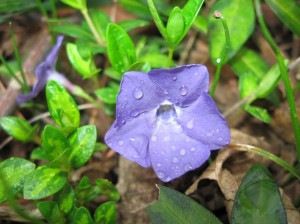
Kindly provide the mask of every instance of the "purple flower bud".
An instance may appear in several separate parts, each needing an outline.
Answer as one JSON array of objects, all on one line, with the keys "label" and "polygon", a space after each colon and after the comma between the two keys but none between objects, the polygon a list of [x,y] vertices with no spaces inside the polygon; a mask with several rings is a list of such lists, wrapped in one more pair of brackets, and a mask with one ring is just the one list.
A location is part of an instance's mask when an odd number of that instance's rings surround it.
[{"label": "purple flower bud", "polygon": [[27,94],[22,94],[18,95],[16,100],[18,104],[22,104],[30,100],[38,95],[45,86],[47,84],[48,80],[55,80],[59,82],[71,91],[73,89],[73,85],[61,74],[56,71],[54,67],[55,67],[56,62],[61,45],[64,37],[63,36],[59,36],[58,35],[56,44],[53,47],[46,57],[44,61],[39,64],[35,71],[35,73],[37,80],[36,84],[33,87],[31,92]]},{"label": "purple flower bud", "polygon": [[209,75],[206,67],[202,65],[186,65],[168,69],[159,69],[153,70],[148,73],[136,72],[129,72],[125,73],[122,80],[119,94],[117,99],[116,112],[116,120],[106,135],[105,140],[108,145],[126,158],[135,162],[144,167],[148,167],[152,166],[157,175],[162,181],[167,182],[182,175],[191,170],[198,168],[209,158],[211,150],[219,149],[229,144],[230,140],[230,131],[225,118],[221,115],[212,99],[208,93],[209,79]]}]

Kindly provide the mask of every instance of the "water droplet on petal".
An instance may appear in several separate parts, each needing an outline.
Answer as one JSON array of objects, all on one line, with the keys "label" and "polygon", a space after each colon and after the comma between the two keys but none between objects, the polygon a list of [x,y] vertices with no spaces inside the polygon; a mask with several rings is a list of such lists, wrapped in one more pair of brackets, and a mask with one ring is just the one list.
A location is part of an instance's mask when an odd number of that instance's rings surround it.
[{"label": "water droplet on petal", "polygon": [[160,179],[161,177],[161,179],[165,177],[165,174],[162,172],[158,172],[157,175]]},{"label": "water droplet on petal", "polygon": [[118,145],[122,146],[123,144],[124,146],[124,141],[123,140],[119,140],[118,143]]},{"label": "water droplet on petal", "polygon": [[188,87],[187,87],[183,85],[183,86],[180,87],[179,90],[180,95],[183,96],[187,95],[188,91]]},{"label": "water droplet on petal", "polygon": [[178,163],[179,161],[180,160],[176,157],[173,157],[172,160],[173,163]]},{"label": "water droplet on petal", "polygon": [[163,91],[165,95],[168,95],[168,92],[165,88],[164,91]]},{"label": "water droplet on petal", "polygon": [[139,114],[139,112],[135,110],[133,111],[129,114],[133,117],[137,117]]},{"label": "water droplet on petal", "polygon": [[172,75],[172,80],[175,81],[177,80],[177,76],[176,75]]},{"label": "water droplet on petal", "polygon": [[142,98],[144,94],[142,88],[140,87],[138,87],[134,89],[132,93],[133,97],[136,99],[141,99]]},{"label": "water droplet on petal", "polygon": [[156,136],[152,136],[151,139],[151,141],[155,142],[156,140],[157,142],[157,137]]},{"label": "water droplet on petal", "polygon": [[157,163],[157,167],[161,167],[161,163]]},{"label": "water droplet on petal", "polygon": [[193,147],[189,149],[191,150],[189,151],[193,151],[192,152],[196,150],[195,147]]},{"label": "water droplet on petal", "polygon": [[194,168],[188,163],[187,162],[184,166],[184,170],[187,171],[191,170]]},{"label": "water droplet on petal", "polygon": [[223,141],[223,138],[221,137],[218,138],[219,141]]},{"label": "water droplet on petal", "polygon": [[141,79],[140,84],[144,84],[144,81],[142,80]]},{"label": "water droplet on petal", "polygon": [[181,149],[180,151],[180,155],[184,156],[186,154],[186,150],[185,149]]},{"label": "water droplet on petal", "polygon": [[188,121],[186,125],[188,129],[193,129],[194,127],[194,117],[192,120]]}]

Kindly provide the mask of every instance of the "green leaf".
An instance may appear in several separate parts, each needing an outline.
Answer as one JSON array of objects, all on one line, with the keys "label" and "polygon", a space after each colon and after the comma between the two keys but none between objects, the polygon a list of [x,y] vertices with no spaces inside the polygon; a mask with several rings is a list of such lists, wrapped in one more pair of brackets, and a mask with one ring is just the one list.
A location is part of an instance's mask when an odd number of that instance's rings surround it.
[{"label": "green leaf", "polygon": [[78,10],[82,10],[86,8],[86,0],[60,0],[64,3]]},{"label": "green leaf", "polygon": [[264,166],[259,164],[255,164],[247,173],[243,179],[236,194],[232,210],[230,223],[234,224],[243,223],[243,224],[262,223],[282,224],[287,223],[287,219],[286,214],[280,194],[280,193],[276,184],[272,178],[270,173]]},{"label": "green leaf", "polygon": [[253,1],[243,0],[220,0],[216,1],[210,11],[210,15],[208,23],[208,34],[209,48],[211,59],[213,64],[217,65],[217,59],[220,58],[222,51],[226,48],[225,36],[223,27],[221,19],[215,19],[213,16],[214,11],[217,10],[221,12],[223,16],[226,20],[228,26],[231,43],[225,62],[232,58],[244,44],[249,37],[252,33],[254,29],[255,25],[255,15],[254,10]]},{"label": "green leaf", "polygon": [[107,76],[115,80],[120,81],[122,79],[122,75],[124,75],[120,72],[111,67],[107,67],[106,69],[105,67],[104,74]]},{"label": "green leaf", "polygon": [[156,8],[154,4],[153,0],[147,0],[150,12],[159,31],[165,40],[169,40],[168,39],[166,28],[162,21]]},{"label": "green leaf", "polygon": [[203,3],[204,3],[204,0],[189,0],[184,6],[182,10],[183,15],[185,24],[185,30],[182,36],[182,38],[184,37],[189,30],[198,14],[201,8]]},{"label": "green leaf", "polygon": [[107,49],[109,58],[111,63],[115,70],[116,70],[121,73],[122,73],[126,72],[131,65],[132,64],[136,61],[136,54],[134,45],[131,39],[127,33],[121,27],[116,24],[112,23],[108,25],[106,36],[107,42]]},{"label": "green leaf", "polygon": [[239,51],[229,62],[230,65],[233,70],[237,76],[240,76],[245,73],[249,74],[249,73],[254,75],[258,77],[258,78],[262,78],[266,74],[269,69],[269,67],[266,61],[259,54],[254,51],[251,50],[244,47],[239,50]]},{"label": "green leaf", "polygon": [[145,4],[140,1],[124,0],[120,0],[119,2],[123,8],[132,13],[138,16],[139,17],[144,18],[151,19],[151,15],[149,10],[147,6],[147,4]]},{"label": "green leaf", "polygon": [[124,20],[120,22],[118,22],[118,25],[122,28],[127,32],[134,29],[147,26],[150,24],[149,21],[140,19],[134,19],[130,20]]},{"label": "green leaf", "polygon": [[195,28],[204,34],[207,34],[208,24],[208,19],[205,17],[201,15],[198,15],[195,19],[193,25]]},{"label": "green leaf", "polygon": [[115,186],[109,181],[105,179],[96,179],[95,182],[97,190],[98,188],[99,193],[103,195],[107,195],[108,196],[110,200],[112,200],[116,201],[120,199],[120,195]]},{"label": "green leaf", "polygon": [[72,149],[71,153],[69,157],[72,167],[77,168],[85,164],[89,159],[93,153],[96,141],[97,135],[97,131],[95,125],[87,125],[79,128],[70,136],[69,141]]},{"label": "green leaf", "polygon": [[116,103],[116,99],[119,91],[119,87],[117,86],[118,87],[110,86],[112,87],[108,87],[95,90],[95,92],[96,96],[100,99],[105,103],[111,104],[115,104]]},{"label": "green leaf", "polygon": [[64,24],[49,26],[49,29],[50,31],[66,35],[74,38],[79,39],[88,43],[93,42],[95,42],[94,38],[91,32],[81,25],[78,25],[70,23],[64,23]]},{"label": "green leaf", "polygon": [[266,0],[267,4],[269,5],[272,10],[283,23],[293,32],[299,36],[300,36],[300,22],[299,18],[300,12],[300,6],[299,1],[293,0],[287,0],[289,1],[283,0]]},{"label": "green leaf", "polygon": [[67,183],[62,190],[61,190],[54,195],[53,200],[58,204],[60,211],[64,213],[66,215],[70,213],[74,206],[75,200],[75,194],[73,189],[71,185]]},{"label": "green leaf", "polygon": [[104,40],[106,39],[106,30],[108,25],[111,21],[109,16],[104,12],[98,9],[90,9],[89,12],[89,14],[97,31],[103,41]]},{"label": "green leaf", "polygon": [[23,188],[24,180],[27,174],[31,173],[35,168],[35,164],[27,160],[20,158],[16,158],[12,157],[12,158],[5,160],[0,163],[0,175],[1,173],[0,179],[1,177],[0,186],[0,204],[8,199],[8,193],[6,192],[10,192],[11,194],[15,194],[19,192]]},{"label": "green leaf", "polygon": [[175,7],[171,13],[169,17],[168,22],[166,27],[167,41],[170,47],[173,49],[178,45],[180,41],[183,37],[183,35],[185,28],[185,23],[182,11],[179,7]]},{"label": "green leaf", "polygon": [[59,210],[57,203],[52,201],[42,201],[44,202],[39,202],[37,205],[38,208],[41,213],[45,218],[45,219],[51,223],[54,223],[61,224],[65,223],[63,218]]},{"label": "green leaf", "polygon": [[151,220],[153,224],[167,223],[178,224],[204,223],[217,224],[221,223],[212,213],[194,201],[190,198],[172,189],[163,186],[157,185],[160,191],[159,196],[159,200],[152,204],[147,206],[147,210]]},{"label": "green leaf", "polygon": [[88,57],[84,58],[79,53],[77,45],[72,43],[67,43],[66,47],[67,53],[68,58],[73,67],[75,68],[77,72],[81,74],[83,77],[84,78],[89,78],[99,73],[100,69],[97,69],[91,52],[89,52]]},{"label": "green leaf", "polygon": [[239,77],[239,83],[238,83],[240,95],[243,100],[245,98],[254,92],[257,88],[259,81],[259,79],[254,74],[250,73],[241,73],[241,75]]},{"label": "green leaf", "polygon": [[50,80],[47,85],[46,88],[46,95],[48,106],[49,111],[55,123],[61,127],[66,128],[70,128],[68,127],[74,128],[78,127],[80,123],[80,116],[79,111],[77,105],[74,100],[64,87],[55,81],[54,80]]},{"label": "green leaf", "polygon": [[75,213],[72,218],[72,224],[94,224],[93,220],[87,208],[83,207],[78,208],[75,212]]},{"label": "green leaf", "polygon": [[[15,61],[8,61],[6,62],[10,69],[12,70],[13,74],[15,74],[19,72],[18,62],[14,60]],[[7,68],[4,64],[1,64],[0,67],[0,73],[5,76],[8,77],[12,77],[12,76],[8,69]]]},{"label": "green leaf", "polygon": [[129,69],[129,71],[139,71],[146,72],[146,73],[150,71],[151,69],[150,63],[141,61],[138,61],[133,64],[132,65]]},{"label": "green leaf", "polygon": [[115,224],[116,222],[116,206],[115,202],[111,201],[110,201],[100,205],[96,210],[94,214],[94,218],[95,224]]},{"label": "green leaf", "polygon": [[24,198],[33,200],[40,199],[47,197],[57,192],[61,189],[63,188],[67,181],[68,175],[66,172],[59,170],[61,169],[51,168],[47,166],[41,166],[26,176],[24,186]]},{"label": "green leaf", "polygon": [[[278,65],[279,64],[275,64],[267,73],[262,79],[257,88],[256,95],[257,98],[263,98],[270,94],[274,89],[277,85],[279,81],[281,76],[280,69]],[[284,62],[286,66],[288,64],[288,60],[286,60]]]},{"label": "green leaf", "polygon": [[32,127],[27,121],[22,119],[18,117],[10,116],[6,116],[8,117],[4,117],[0,118],[0,125],[7,134],[20,141],[24,142],[28,142],[33,140],[37,131],[38,127],[39,126],[36,126]]},{"label": "green leaf", "polygon": [[141,56],[139,60],[150,64],[151,68],[168,68],[172,67],[176,65],[173,60],[166,56],[166,55],[155,53],[148,53],[150,54],[146,54],[142,56]]},{"label": "green leaf", "polygon": [[44,150],[44,155],[43,157],[51,161],[56,159],[59,157],[70,147],[67,140],[64,135],[59,129],[47,124],[42,133],[42,150]]},{"label": "green leaf", "polygon": [[269,123],[270,122],[272,118],[271,117],[267,111],[266,109],[256,106],[251,106],[248,104],[246,105],[244,105],[243,108],[249,113],[253,116],[262,121],[266,123]]}]

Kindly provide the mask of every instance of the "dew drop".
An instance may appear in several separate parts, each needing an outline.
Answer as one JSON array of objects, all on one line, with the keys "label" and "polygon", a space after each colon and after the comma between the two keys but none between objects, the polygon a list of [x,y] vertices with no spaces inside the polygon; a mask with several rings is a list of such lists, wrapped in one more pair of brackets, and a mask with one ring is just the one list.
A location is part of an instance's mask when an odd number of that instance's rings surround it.
[{"label": "dew drop", "polygon": [[168,95],[168,92],[165,88],[164,91],[163,91],[165,95]]},{"label": "dew drop", "polygon": [[157,163],[157,167],[161,167],[161,163]]},{"label": "dew drop", "polygon": [[165,174],[162,172],[158,172],[157,175],[160,179],[161,177],[161,179],[165,177]]},{"label": "dew drop", "polygon": [[191,170],[194,168],[188,163],[187,162],[184,166],[184,170],[187,171]]},{"label": "dew drop", "polygon": [[223,138],[221,137],[218,138],[219,141],[223,141]]},{"label": "dew drop", "polygon": [[188,89],[187,87],[183,85],[183,86],[180,87],[179,90],[180,95],[183,96],[187,95]]},{"label": "dew drop", "polygon": [[93,131],[89,128],[87,130],[86,128],[86,133],[89,134]]},{"label": "dew drop", "polygon": [[180,155],[184,156],[186,154],[186,150],[185,149],[181,149],[180,151]]},{"label": "dew drop", "polygon": [[180,160],[176,157],[173,157],[172,160],[173,163],[178,163],[179,161]]},{"label": "dew drop", "polygon": [[157,137],[156,136],[152,136],[151,139],[151,141],[156,142],[157,141]]},{"label": "dew drop", "polygon": [[193,147],[189,149],[191,150],[189,151],[193,151],[192,152],[196,150],[195,147]]},{"label": "dew drop", "polygon": [[142,80],[141,79],[140,84],[144,84],[144,81]]},{"label": "dew drop", "polygon": [[123,146],[124,145],[124,141],[123,140],[119,140],[118,143],[119,146]]},{"label": "dew drop", "polygon": [[193,129],[194,127],[194,117],[192,120],[188,121],[186,125],[188,129]]},{"label": "dew drop", "polygon": [[172,80],[175,81],[177,80],[177,76],[176,75],[172,75]]},{"label": "dew drop", "polygon": [[138,87],[134,89],[132,93],[133,97],[136,99],[141,99],[142,98],[144,94],[142,88],[140,87]]},{"label": "dew drop", "polygon": [[135,110],[133,111],[129,114],[133,117],[137,117],[139,114],[139,112]]}]

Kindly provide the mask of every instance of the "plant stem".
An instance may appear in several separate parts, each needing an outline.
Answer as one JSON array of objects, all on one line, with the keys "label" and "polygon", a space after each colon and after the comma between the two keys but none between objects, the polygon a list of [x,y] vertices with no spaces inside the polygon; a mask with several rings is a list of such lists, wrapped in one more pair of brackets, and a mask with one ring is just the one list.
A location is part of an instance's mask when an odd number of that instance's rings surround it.
[{"label": "plant stem", "polygon": [[101,39],[91,19],[88,13],[88,12],[87,8],[85,8],[81,10],[81,14],[82,13],[90,28],[98,44],[102,46],[104,45],[104,43]]},{"label": "plant stem", "polygon": [[21,81],[14,73],[6,61],[3,57],[4,56],[0,55],[0,59],[2,63],[6,68],[10,74],[18,83],[22,88],[23,85]]},{"label": "plant stem", "polygon": [[22,63],[17,46],[15,36],[13,30],[12,24],[10,21],[9,26],[10,33],[13,43],[15,56],[22,76],[23,82],[22,89],[26,92],[30,91],[29,90],[27,82],[23,68]]},{"label": "plant stem", "polygon": [[210,91],[210,95],[213,96],[218,82],[221,74],[222,65],[223,66],[229,49],[231,44],[230,39],[229,31],[226,20],[222,15],[220,12],[216,11],[215,10],[214,15],[216,19],[221,19],[224,31],[225,37],[225,48],[223,48],[220,59],[218,57],[217,64],[218,62],[217,67],[214,77],[212,86]]},{"label": "plant stem", "polygon": [[228,147],[235,150],[242,151],[250,152],[255,153],[274,162],[288,171],[300,180],[300,173],[293,167],[285,161],[273,154],[267,151],[260,148],[249,145],[243,144],[232,144],[228,146]]},{"label": "plant stem", "polygon": [[171,60],[173,60],[173,57],[174,49],[169,47],[168,59],[169,58]]},{"label": "plant stem", "polygon": [[55,2],[54,0],[50,0],[51,11],[52,13],[52,18],[56,20],[57,18],[57,13],[56,9]]},{"label": "plant stem", "polygon": [[300,162],[300,132],[299,123],[293,92],[289,78],[287,67],[285,66],[283,57],[280,51],[272,37],[265,23],[262,13],[261,9],[260,0],[255,0],[255,5],[258,21],[264,36],[267,41],[276,55],[281,74],[281,77],[283,81],[285,88],[288,103],[290,111],[290,115],[295,138],[296,147],[298,156],[298,162]]},{"label": "plant stem", "polygon": [[46,11],[41,2],[41,0],[35,0],[36,3],[39,9],[43,15],[46,19],[48,22],[49,18]]}]

